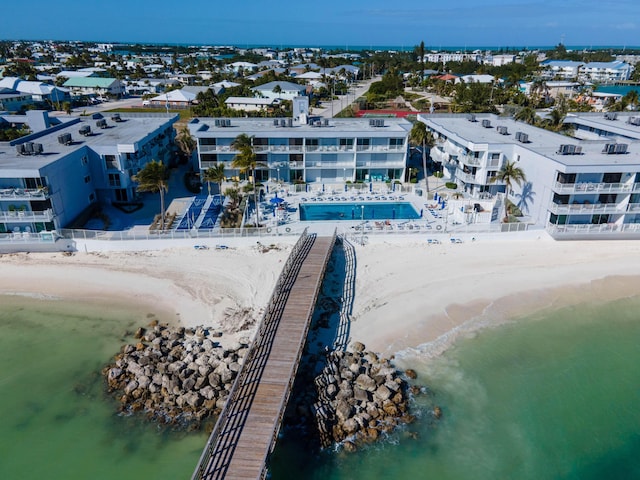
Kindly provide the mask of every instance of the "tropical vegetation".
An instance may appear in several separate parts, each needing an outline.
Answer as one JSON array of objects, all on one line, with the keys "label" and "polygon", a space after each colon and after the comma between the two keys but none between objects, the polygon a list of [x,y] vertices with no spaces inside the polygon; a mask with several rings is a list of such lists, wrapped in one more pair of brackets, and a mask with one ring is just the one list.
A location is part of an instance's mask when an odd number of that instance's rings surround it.
[{"label": "tropical vegetation", "polygon": [[501,169],[496,176],[491,179],[492,183],[497,181],[504,182],[506,190],[505,195],[505,200],[504,204],[505,208],[504,221],[505,223],[509,221],[509,213],[508,208],[510,191],[513,184],[521,185],[523,181],[526,182],[526,176],[523,170],[517,166],[515,162],[506,161]]},{"label": "tropical vegetation", "polygon": [[168,185],[169,173],[164,164],[159,161],[153,160],[144,166],[136,175],[132,176],[132,180],[138,183],[137,187],[137,191],[144,192],[159,193],[160,197],[160,222],[161,230],[165,229],[165,208],[164,195],[168,190]]}]

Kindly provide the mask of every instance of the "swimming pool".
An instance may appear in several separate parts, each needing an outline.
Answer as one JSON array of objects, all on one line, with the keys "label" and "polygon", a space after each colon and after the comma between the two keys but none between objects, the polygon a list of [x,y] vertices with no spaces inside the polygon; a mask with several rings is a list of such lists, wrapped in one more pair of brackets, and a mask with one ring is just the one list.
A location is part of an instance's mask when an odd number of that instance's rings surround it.
[{"label": "swimming pool", "polygon": [[361,220],[364,214],[364,220],[419,219],[420,215],[410,202],[371,202],[357,203],[344,202],[324,203],[313,204],[307,203],[300,203],[299,208],[301,221],[324,221]]}]

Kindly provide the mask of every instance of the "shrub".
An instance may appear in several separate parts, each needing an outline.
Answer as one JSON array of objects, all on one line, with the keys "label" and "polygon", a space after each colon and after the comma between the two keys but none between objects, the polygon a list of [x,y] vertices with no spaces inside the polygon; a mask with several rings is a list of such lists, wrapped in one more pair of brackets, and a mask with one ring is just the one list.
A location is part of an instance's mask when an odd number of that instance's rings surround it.
[{"label": "shrub", "polygon": [[434,177],[439,178],[443,178],[443,172],[439,171],[434,172]]},{"label": "shrub", "polygon": [[445,185],[448,189],[452,189],[453,190],[457,189],[457,184],[454,182],[446,182]]}]

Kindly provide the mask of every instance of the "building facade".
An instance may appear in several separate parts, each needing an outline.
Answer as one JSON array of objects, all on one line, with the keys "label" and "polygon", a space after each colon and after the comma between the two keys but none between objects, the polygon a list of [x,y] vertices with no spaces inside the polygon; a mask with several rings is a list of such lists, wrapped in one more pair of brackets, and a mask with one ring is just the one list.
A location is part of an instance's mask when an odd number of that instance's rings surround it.
[{"label": "building facade", "polygon": [[231,166],[234,158],[239,152],[231,146],[235,138],[243,133],[253,137],[253,147],[258,156],[258,162],[266,166],[257,169],[256,176],[259,181],[278,180],[295,183],[365,182],[403,180],[405,176],[408,147],[408,139],[411,123],[404,119],[326,119],[302,116],[302,120],[263,118],[249,119],[245,118],[222,119],[204,118],[190,123],[189,129],[197,141],[198,168],[203,171],[217,163],[224,164],[229,177],[237,177],[241,174]]},{"label": "building facade", "polygon": [[574,236],[640,236],[640,115],[619,114],[615,120],[608,120],[601,114],[575,115],[568,121],[575,124],[577,130],[599,129],[600,135],[586,140],[558,134],[506,118],[485,114],[473,115],[420,115],[418,120],[423,121],[438,140],[430,152],[434,160],[442,163],[445,176],[470,196],[479,198],[505,192],[505,184],[492,181],[506,162],[513,162],[524,171],[527,180],[520,185],[513,184],[509,197],[521,210],[529,222],[544,227],[557,238],[570,238]]},{"label": "building facade", "polygon": [[87,210],[99,204],[128,203],[136,199],[136,186],[131,177],[152,160],[160,160],[168,164],[173,155],[174,124],[179,117],[175,115],[119,113],[104,116],[97,114],[92,117],[75,118],[10,142],[0,142],[0,233],[4,236],[32,236],[51,235],[54,231],[67,226]]}]

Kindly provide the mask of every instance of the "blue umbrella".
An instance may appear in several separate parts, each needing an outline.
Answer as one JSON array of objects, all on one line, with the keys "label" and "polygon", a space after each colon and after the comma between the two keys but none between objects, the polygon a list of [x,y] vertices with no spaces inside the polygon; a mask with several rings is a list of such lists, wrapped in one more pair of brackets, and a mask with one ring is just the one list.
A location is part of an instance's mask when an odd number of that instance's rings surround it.
[{"label": "blue umbrella", "polygon": [[372,192],[372,183],[370,183],[369,186],[369,191]]},{"label": "blue umbrella", "polygon": [[276,204],[280,204],[280,203],[284,202],[284,199],[280,198],[276,196],[277,197],[273,197],[275,198],[270,199],[270,203]]}]

